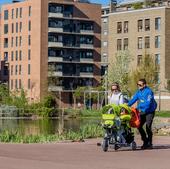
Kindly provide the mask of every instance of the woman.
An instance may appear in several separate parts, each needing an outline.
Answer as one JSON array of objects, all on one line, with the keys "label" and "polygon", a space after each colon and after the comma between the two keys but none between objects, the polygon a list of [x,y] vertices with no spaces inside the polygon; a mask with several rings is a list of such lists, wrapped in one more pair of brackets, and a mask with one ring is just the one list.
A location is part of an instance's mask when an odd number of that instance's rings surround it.
[{"label": "woman", "polygon": [[108,96],[108,103],[110,104],[114,104],[119,105],[124,103],[124,101],[123,94],[122,94],[118,83],[114,83],[113,85],[112,83],[111,90],[111,94],[112,95]]}]

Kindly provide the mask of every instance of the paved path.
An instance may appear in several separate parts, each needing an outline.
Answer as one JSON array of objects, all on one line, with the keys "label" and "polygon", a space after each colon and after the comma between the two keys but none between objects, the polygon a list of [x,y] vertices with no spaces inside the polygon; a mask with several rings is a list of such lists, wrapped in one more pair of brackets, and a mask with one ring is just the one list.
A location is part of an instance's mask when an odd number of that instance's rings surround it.
[{"label": "paved path", "polygon": [[[170,137],[154,137],[154,150],[138,150],[134,151],[120,150],[116,152],[112,150],[108,152],[103,152],[100,147],[96,146],[96,143],[101,141],[101,139],[95,140],[97,139],[88,140],[83,143],[65,143],[43,144],[0,144],[0,169],[170,169]],[[142,142],[137,141],[139,145]]]}]

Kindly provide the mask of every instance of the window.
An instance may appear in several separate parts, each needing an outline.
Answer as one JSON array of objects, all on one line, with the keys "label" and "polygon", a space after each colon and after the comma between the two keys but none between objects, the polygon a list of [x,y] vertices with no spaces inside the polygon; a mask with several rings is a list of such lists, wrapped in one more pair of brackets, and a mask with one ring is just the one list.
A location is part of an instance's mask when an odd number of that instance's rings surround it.
[{"label": "window", "polygon": [[18,37],[16,37],[16,48],[18,45]]},{"label": "window", "polygon": [[14,23],[12,23],[12,33],[14,33]]},{"label": "window", "polygon": [[18,33],[18,23],[16,23],[16,33]]},{"label": "window", "polygon": [[13,65],[11,65],[11,75],[13,75]]},{"label": "window", "polygon": [[11,79],[11,91],[13,88],[13,79]]},{"label": "window", "polygon": [[11,41],[11,47],[15,46],[14,45],[14,38],[12,36]]},{"label": "window", "polygon": [[14,52],[12,50],[11,55],[11,61],[15,60],[14,59]]},{"label": "window", "polygon": [[7,34],[8,32],[8,24],[4,24],[4,34]]},{"label": "window", "polygon": [[28,64],[28,75],[32,74],[31,73],[31,66],[32,65]]},{"label": "window", "polygon": [[18,89],[18,81],[19,80],[15,79],[15,89]]},{"label": "window", "polygon": [[15,75],[19,74],[18,73],[18,65],[16,65],[15,68]]},{"label": "window", "polygon": [[29,48],[28,53],[28,60],[31,60],[31,50]]},{"label": "window", "polygon": [[12,9],[12,19],[14,19],[14,9]]},{"label": "window", "polygon": [[128,33],[128,21],[125,21],[124,24],[124,33]]},{"label": "window", "polygon": [[19,75],[21,75],[22,69],[22,65],[19,65]]},{"label": "window", "polygon": [[4,38],[4,48],[8,48],[8,38]]},{"label": "window", "polygon": [[21,62],[22,58],[22,51],[20,51],[19,54],[19,59]]},{"label": "window", "polygon": [[143,38],[142,37],[138,37],[138,49],[142,49],[143,47]]},{"label": "window", "polygon": [[150,48],[150,37],[146,36],[148,37],[145,37],[145,48]]},{"label": "window", "polygon": [[22,22],[20,22],[20,29],[19,27],[21,33],[22,31]]},{"label": "window", "polygon": [[17,62],[18,60],[18,51],[16,51],[16,55],[15,58]]},{"label": "window", "polygon": [[105,40],[103,43],[104,48],[105,47],[107,47],[107,42]]},{"label": "window", "polygon": [[107,35],[108,33],[107,29],[106,31],[105,29],[103,32],[104,35]]},{"label": "window", "polygon": [[124,50],[127,50],[128,48],[128,38],[124,38]]},{"label": "window", "polygon": [[31,16],[31,6],[29,6],[29,16]]},{"label": "window", "polygon": [[4,60],[7,61],[8,61],[8,52],[4,52]]},{"label": "window", "polygon": [[117,25],[117,33],[122,33],[122,22],[118,22]]},{"label": "window", "polygon": [[31,35],[29,35],[28,38],[28,44],[30,47],[31,43]]},{"label": "window", "polygon": [[117,39],[117,49],[118,51],[122,49],[122,39]]},{"label": "window", "polygon": [[22,36],[20,36],[19,39],[19,46],[22,46]]},{"label": "window", "polygon": [[157,18],[155,18],[155,30],[158,30],[159,31],[161,27],[161,18],[159,17]]},{"label": "window", "polygon": [[21,83],[21,79],[19,79],[19,89],[21,89],[22,84]]},{"label": "window", "polygon": [[18,8],[16,8],[16,18],[18,18]]},{"label": "window", "polygon": [[8,20],[8,10],[4,10],[4,20]]},{"label": "window", "polygon": [[155,48],[160,48],[160,34],[159,36],[155,36]]},{"label": "window", "polygon": [[143,28],[143,20],[138,20],[138,32],[141,32]]},{"label": "window", "polygon": [[150,19],[145,19],[145,31],[149,31],[150,29]]},{"label": "window", "polygon": [[32,88],[31,87],[31,82],[29,78],[28,80],[28,89]]},{"label": "window", "polygon": [[160,54],[155,54],[155,65],[158,71],[160,70]]},{"label": "window", "polygon": [[142,55],[138,55],[137,58],[137,66],[139,66],[141,64],[142,60]]},{"label": "window", "polygon": [[31,21],[29,21],[28,28],[29,31],[31,31]]},{"label": "window", "polygon": [[20,18],[22,18],[22,8],[20,8]]}]

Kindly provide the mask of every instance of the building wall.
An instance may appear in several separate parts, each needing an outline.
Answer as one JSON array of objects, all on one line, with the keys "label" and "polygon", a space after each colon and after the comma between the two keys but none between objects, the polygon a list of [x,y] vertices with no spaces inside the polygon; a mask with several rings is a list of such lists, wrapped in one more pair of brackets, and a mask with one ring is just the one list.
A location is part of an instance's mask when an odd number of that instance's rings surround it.
[{"label": "building wall", "polygon": [[[109,58],[109,63],[114,61],[115,56],[118,51],[117,50],[117,39],[122,39],[122,47],[123,45],[123,40],[124,38],[128,38],[128,49],[131,55],[133,56],[134,60],[132,63],[132,68],[136,69],[137,65],[137,55],[141,55],[150,54],[154,56],[159,53],[160,53],[161,58],[160,69],[160,74],[161,88],[164,88],[165,82],[166,84],[165,75],[165,68],[166,70],[165,63],[166,54],[165,51],[165,7],[156,7],[158,8],[154,8],[135,10],[131,11],[119,12],[111,13],[109,16],[109,44],[108,48]],[[138,49],[138,37],[143,37],[143,47],[144,45],[144,38],[147,36],[151,37],[150,38],[150,48],[148,49],[142,48],[144,49]],[[140,32],[138,32],[138,20],[143,20],[143,28],[144,30],[144,25],[145,19],[150,19],[150,31],[147,31],[143,30]],[[128,33],[117,33],[117,22],[121,22],[124,23],[124,21],[128,21]],[[155,18],[158,18],[156,17],[161,17],[161,27],[160,31],[156,30],[155,29]],[[160,48],[155,48],[155,36],[157,36],[158,35],[162,36],[161,37],[161,44]]]}]

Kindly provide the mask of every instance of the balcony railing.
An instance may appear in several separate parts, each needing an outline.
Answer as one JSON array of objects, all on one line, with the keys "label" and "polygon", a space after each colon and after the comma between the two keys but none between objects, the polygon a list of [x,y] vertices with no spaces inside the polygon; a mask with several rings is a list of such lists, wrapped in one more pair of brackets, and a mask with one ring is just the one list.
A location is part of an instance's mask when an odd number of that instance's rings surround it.
[{"label": "balcony railing", "polygon": [[62,62],[63,61],[63,57],[53,57],[49,56],[48,58],[48,62]]},{"label": "balcony railing", "polygon": [[88,34],[93,35],[94,33],[94,31],[92,30],[80,30],[80,33],[83,34]]},{"label": "balcony railing", "polygon": [[63,74],[62,71],[54,71],[50,72],[49,70],[48,75],[49,77],[60,76],[60,77],[64,75]]},{"label": "balcony railing", "polygon": [[92,49],[94,48],[93,44],[80,44],[80,48],[87,49],[85,48]]},{"label": "balcony railing", "polygon": [[80,58],[80,62],[85,63],[93,63],[94,62],[93,58]]},{"label": "balcony railing", "polygon": [[61,42],[48,42],[48,47],[63,47],[63,43]]},{"label": "balcony railing", "polygon": [[63,28],[56,28],[58,27],[54,28],[49,27],[48,32],[54,32],[58,33],[59,32],[63,32]]},{"label": "balcony railing", "polygon": [[48,89],[48,91],[62,91],[63,89],[63,87],[61,86],[49,86]]},{"label": "balcony railing", "polygon": [[93,78],[94,77],[93,72],[80,72],[80,77],[82,77]]},{"label": "balcony railing", "polygon": [[48,16],[51,17],[63,18],[64,14],[63,16],[63,13],[55,13],[49,12]]}]

